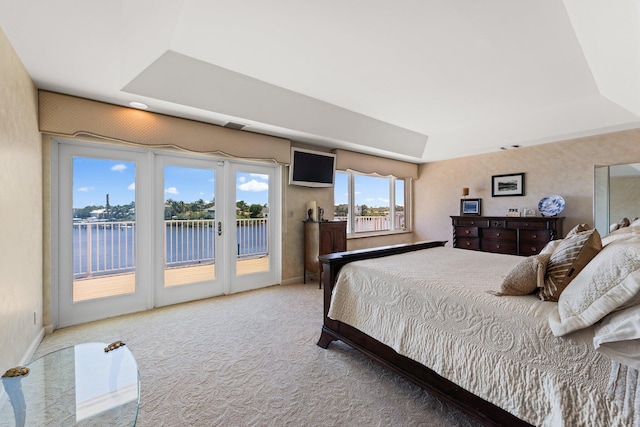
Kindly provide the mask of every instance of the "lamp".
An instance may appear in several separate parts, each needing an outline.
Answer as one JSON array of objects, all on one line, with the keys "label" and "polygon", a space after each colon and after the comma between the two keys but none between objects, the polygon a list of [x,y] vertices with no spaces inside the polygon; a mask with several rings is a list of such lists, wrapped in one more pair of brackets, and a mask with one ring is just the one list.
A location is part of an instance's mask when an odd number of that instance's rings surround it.
[{"label": "lamp", "polygon": [[468,196],[469,194],[469,188],[465,188],[467,187],[463,188],[462,189],[461,195],[464,197]]}]

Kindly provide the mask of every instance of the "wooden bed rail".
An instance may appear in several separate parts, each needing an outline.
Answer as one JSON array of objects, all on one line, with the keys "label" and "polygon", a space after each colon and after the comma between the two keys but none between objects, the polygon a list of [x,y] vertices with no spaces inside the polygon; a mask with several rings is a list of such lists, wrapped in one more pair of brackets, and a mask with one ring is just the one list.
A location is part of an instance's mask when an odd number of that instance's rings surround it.
[{"label": "wooden bed rail", "polygon": [[327,316],[332,294],[340,269],[350,262],[392,255],[443,246],[447,241],[428,241],[412,244],[403,244],[323,255],[319,257],[323,266],[321,280],[324,287],[324,322],[321,335],[317,345],[325,349],[335,340],[340,340],[358,350],[366,356],[421,387],[438,398],[455,406],[486,426],[530,426],[532,425],[516,417],[510,413],[462,388],[419,363],[399,354],[392,349],[355,328],[341,322],[333,320]]}]

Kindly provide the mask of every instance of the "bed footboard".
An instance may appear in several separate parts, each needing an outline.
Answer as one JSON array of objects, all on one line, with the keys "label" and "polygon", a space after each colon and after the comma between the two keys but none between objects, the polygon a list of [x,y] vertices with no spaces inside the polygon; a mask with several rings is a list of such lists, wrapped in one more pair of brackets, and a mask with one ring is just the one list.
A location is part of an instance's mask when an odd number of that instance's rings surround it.
[{"label": "bed footboard", "polygon": [[351,326],[331,319],[327,316],[331,299],[332,291],[341,268],[350,262],[398,254],[441,246],[445,245],[446,241],[430,241],[420,243],[395,245],[356,251],[336,253],[320,256],[323,267],[321,280],[324,287],[324,322],[319,340],[317,345],[326,349],[334,340],[340,340],[358,350],[368,357],[416,384],[435,396],[457,407],[485,425],[492,426],[506,425],[511,426],[531,426],[529,424],[493,404],[478,397],[417,362],[399,354],[392,349]]}]

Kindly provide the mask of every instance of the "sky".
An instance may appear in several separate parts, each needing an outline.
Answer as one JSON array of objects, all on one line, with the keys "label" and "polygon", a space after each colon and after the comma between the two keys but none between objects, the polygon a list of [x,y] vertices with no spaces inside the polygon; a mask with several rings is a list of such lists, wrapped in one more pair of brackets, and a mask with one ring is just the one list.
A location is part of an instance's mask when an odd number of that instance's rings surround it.
[{"label": "sky", "polygon": [[[92,205],[101,206],[106,205],[106,194],[109,194],[109,203],[113,206],[129,204],[135,200],[135,184],[136,164],[132,162],[75,157],[73,161],[73,208],[81,208]],[[191,203],[201,199],[208,203],[213,200],[215,177],[213,170],[169,166],[165,166],[164,200],[170,199]],[[236,201],[243,200],[250,205],[255,203],[263,205],[268,202],[268,179],[267,175],[252,174],[239,172],[236,177]]]}]

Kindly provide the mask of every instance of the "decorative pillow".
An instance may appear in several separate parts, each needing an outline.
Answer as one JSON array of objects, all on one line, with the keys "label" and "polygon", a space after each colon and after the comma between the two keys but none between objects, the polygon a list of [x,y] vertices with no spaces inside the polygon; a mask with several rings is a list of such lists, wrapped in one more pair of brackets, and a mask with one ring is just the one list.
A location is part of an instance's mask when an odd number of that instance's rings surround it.
[{"label": "decorative pillow", "polygon": [[551,254],[539,255],[541,254],[525,258],[510,271],[505,278],[502,284],[499,292],[490,292],[495,295],[500,296],[528,295],[536,291],[543,283],[547,265]]},{"label": "decorative pillow", "polygon": [[547,254],[551,255],[559,244],[561,243],[563,239],[556,239],[558,240],[553,240],[548,242],[545,246],[540,252],[539,255]]},{"label": "decorative pillow", "polygon": [[640,226],[635,226],[631,225],[631,226],[618,229],[608,234],[602,238],[602,243],[603,247],[612,242],[617,240],[624,239],[636,234],[640,234]]},{"label": "decorative pillow", "polygon": [[583,223],[584,224],[579,224],[577,225],[572,229],[568,232],[565,238],[568,238],[573,236],[581,232],[587,231],[591,229],[592,228],[588,225]]},{"label": "decorative pillow", "polygon": [[640,370],[640,358],[637,357],[640,352],[640,305],[636,305],[609,314],[594,326],[594,334],[593,343],[596,350],[611,359],[627,366]]},{"label": "decorative pillow", "polygon": [[561,295],[558,302],[557,309],[549,318],[549,322],[554,335],[559,336],[587,327],[595,323],[611,312],[629,306],[630,302],[639,303],[638,294],[640,290],[640,234],[627,239],[615,241],[609,244],[582,270]]},{"label": "decorative pillow", "polygon": [[598,253],[602,248],[601,238],[596,229],[592,229],[587,231],[579,232],[569,237],[562,240],[560,244],[556,247],[548,263],[544,284],[539,293],[540,299],[548,301],[558,301],[559,297],[565,288]]}]

